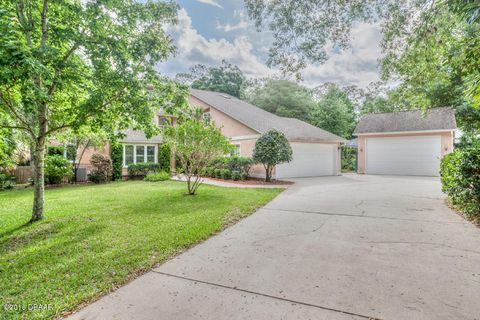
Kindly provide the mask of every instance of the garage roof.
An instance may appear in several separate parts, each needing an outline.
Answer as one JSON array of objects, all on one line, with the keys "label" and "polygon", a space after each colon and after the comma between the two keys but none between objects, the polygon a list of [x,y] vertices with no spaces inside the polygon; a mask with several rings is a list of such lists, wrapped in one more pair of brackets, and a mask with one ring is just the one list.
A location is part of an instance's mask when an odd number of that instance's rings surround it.
[{"label": "garage roof", "polygon": [[435,108],[427,109],[427,111],[417,110],[395,112],[383,113],[373,113],[364,115],[360,120],[354,132],[354,135],[370,133],[404,132],[419,131],[453,130],[457,129],[454,110],[448,107],[443,107],[441,108]]},{"label": "garage roof", "polygon": [[273,128],[277,129],[285,134],[289,140],[302,141],[321,141],[344,142],[345,140],[341,137],[297,119],[291,118],[280,117],[239,99],[224,93],[215,92],[195,89],[190,90],[191,95],[247,126],[260,133],[263,133]]}]

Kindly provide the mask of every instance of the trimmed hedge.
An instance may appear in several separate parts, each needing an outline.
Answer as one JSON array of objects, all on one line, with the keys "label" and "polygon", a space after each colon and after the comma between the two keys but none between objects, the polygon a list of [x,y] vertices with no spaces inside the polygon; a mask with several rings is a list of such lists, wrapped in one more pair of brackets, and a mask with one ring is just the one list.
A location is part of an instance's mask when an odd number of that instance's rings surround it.
[{"label": "trimmed hedge", "polygon": [[207,167],[203,173],[204,176],[211,177],[226,179],[241,180],[248,179],[251,167],[255,164],[251,158],[234,156],[235,157],[224,157],[218,158],[213,161],[209,167]]},{"label": "trimmed hedge", "polygon": [[440,172],[442,184],[442,191],[448,195],[453,205],[461,211],[466,214],[468,218],[476,219],[480,218],[480,142],[477,142],[465,147],[459,148],[453,152],[443,157],[441,161],[441,168]]},{"label": "trimmed hedge", "polygon": [[154,173],[162,171],[161,168],[160,164],[151,162],[146,162],[148,163],[144,163],[130,164],[128,167],[128,173],[130,177],[135,178],[141,178],[145,177],[148,173]]}]

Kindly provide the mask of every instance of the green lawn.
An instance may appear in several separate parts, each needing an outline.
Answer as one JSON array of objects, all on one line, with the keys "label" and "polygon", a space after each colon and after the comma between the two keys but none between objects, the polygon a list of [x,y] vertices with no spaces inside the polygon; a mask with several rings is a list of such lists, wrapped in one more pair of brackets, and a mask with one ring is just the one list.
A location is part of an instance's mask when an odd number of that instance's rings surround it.
[{"label": "green lawn", "polygon": [[207,238],[227,224],[250,213],[276,196],[282,189],[224,188],[202,185],[196,196],[184,196],[185,186],[182,182],[149,183],[142,181],[133,181],[98,185],[72,186],[46,189],[46,219],[33,225],[23,226],[29,219],[33,193],[31,189],[0,192],[0,319],[19,318],[21,312],[4,311],[4,303],[24,305],[33,304],[51,304],[54,310],[27,312],[28,318],[43,318],[62,315],[65,311],[74,309],[79,303],[91,301],[158,263],[167,260],[184,248]]}]

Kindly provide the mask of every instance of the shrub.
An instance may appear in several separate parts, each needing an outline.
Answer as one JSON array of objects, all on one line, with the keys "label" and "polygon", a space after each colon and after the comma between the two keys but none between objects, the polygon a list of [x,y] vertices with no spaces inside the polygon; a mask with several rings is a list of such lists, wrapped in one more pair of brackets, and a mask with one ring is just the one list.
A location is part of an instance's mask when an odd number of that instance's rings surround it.
[{"label": "shrub", "polygon": [[224,157],[218,158],[211,162],[211,166],[215,169],[227,169],[231,171],[239,171],[240,173],[244,173],[248,176],[251,168],[255,162],[251,158],[247,157],[242,157],[234,156],[232,157]]},{"label": "shrub", "polygon": [[204,175],[208,177],[214,177],[215,175],[215,168],[213,167],[207,167],[206,169],[205,167]]},{"label": "shrub", "polygon": [[150,182],[152,182],[165,181],[170,179],[170,175],[168,172],[162,171],[161,172],[149,173],[145,176],[144,180]]},{"label": "shrub", "polygon": [[275,166],[282,163],[289,162],[292,160],[292,150],[287,138],[284,133],[275,129],[272,129],[262,134],[257,140],[253,152],[253,158],[254,162],[263,164],[266,172],[265,179],[268,183],[271,179],[272,173]]},{"label": "shrub", "polygon": [[222,178],[226,180],[230,179],[231,178],[231,174],[230,170],[226,169],[221,169],[221,178]]},{"label": "shrub", "polygon": [[234,180],[240,180],[242,176],[240,171],[236,170],[235,170],[231,172],[231,178]]},{"label": "shrub", "polygon": [[112,164],[111,160],[104,156],[100,154],[94,154],[91,159],[90,162],[93,167],[93,169],[90,173],[89,177],[92,182],[97,183],[101,183],[106,182],[111,180],[112,174]]},{"label": "shrub", "polygon": [[15,183],[14,176],[13,176],[8,173],[4,172],[0,172],[0,190],[4,190],[11,189],[14,187]]},{"label": "shrub", "polygon": [[232,171],[237,171],[246,173],[248,175],[252,166],[253,166],[254,162],[252,158],[247,157],[243,157],[233,156],[234,157],[227,158],[226,163],[227,168]]},{"label": "shrub", "polygon": [[246,180],[249,176],[249,175],[243,172],[240,174],[240,180]]},{"label": "shrub", "polygon": [[135,178],[141,178],[145,177],[148,173],[154,173],[162,171],[160,167],[160,164],[151,162],[147,162],[149,163],[144,163],[130,164],[128,167],[128,173],[130,177]]},{"label": "shrub", "polygon": [[470,218],[480,218],[480,141],[463,148],[459,148],[453,152],[443,157],[441,161],[441,168],[440,172],[442,184],[442,189],[449,197],[453,205],[466,214]]},{"label": "shrub", "polygon": [[45,182],[51,184],[58,184],[62,183],[66,179],[71,179],[73,176],[73,168],[72,164],[68,160],[64,158],[62,153],[62,155],[48,155],[45,159]]},{"label": "shrub", "polygon": [[123,159],[123,149],[122,145],[118,142],[117,138],[113,138],[111,141],[111,154],[110,154],[112,162],[112,179],[114,180],[118,180],[122,179]]},{"label": "shrub", "polygon": [[225,170],[223,169],[215,169],[214,172],[214,177],[218,178],[222,178],[222,170]]},{"label": "shrub", "polygon": [[170,172],[171,149],[170,148],[168,144],[163,144],[159,146],[158,161],[159,167],[161,171]]},{"label": "shrub", "polygon": [[50,156],[55,156],[55,155],[64,157],[65,148],[62,146],[48,146],[47,151],[47,155]]}]

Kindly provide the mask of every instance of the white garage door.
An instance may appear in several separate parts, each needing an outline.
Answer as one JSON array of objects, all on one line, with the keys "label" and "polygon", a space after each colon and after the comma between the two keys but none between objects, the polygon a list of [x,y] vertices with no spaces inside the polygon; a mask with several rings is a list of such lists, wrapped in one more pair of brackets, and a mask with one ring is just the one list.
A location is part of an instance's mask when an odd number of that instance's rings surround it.
[{"label": "white garage door", "polygon": [[413,136],[411,137],[373,138],[366,138],[366,174],[373,174],[410,175],[435,176],[439,176],[439,169],[441,153],[441,136]]},{"label": "white garage door", "polygon": [[310,177],[317,176],[337,175],[337,145],[333,144],[307,143],[291,143],[293,154],[293,160],[289,163],[278,165],[276,168],[276,178]]}]

